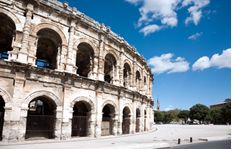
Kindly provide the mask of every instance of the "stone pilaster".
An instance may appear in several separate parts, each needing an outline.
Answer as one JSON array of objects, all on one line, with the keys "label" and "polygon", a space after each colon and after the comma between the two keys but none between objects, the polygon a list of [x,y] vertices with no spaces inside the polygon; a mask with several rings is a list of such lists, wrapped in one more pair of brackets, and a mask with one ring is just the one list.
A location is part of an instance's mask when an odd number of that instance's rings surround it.
[{"label": "stone pilaster", "polygon": [[119,85],[122,86],[123,86],[124,82],[123,77],[124,79],[123,69],[124,71],[124,60],[123,51],[124,51],[122,47],[121,50],[121,51],[119,55],[120,57],[120,63],[118,68],[119,74]]},{"label": "stone pilaster", "polygon": [[67,45],[61,44],[63,45],[58,48],[57,61],[57,69],[55,70],[60,71],[65,71],[66,64],[67,52]]},{"label": "stone pilaster", "polygon": [[104,55],[103,55],[105,47],[104,41],[104,37],[102,34],[100,38],[99,49],[99,57],[98,62],[99,66],[98,67],[98,77],[97,79],[101,81],[104,81]]},{"label": "stone pilaster", "polygon": [[76,74],[77,67],[76,66],[76,57],[74,60],[74,54],[73,49],[74,51],[73,47],[74,41],[75,29],[75,25],[74,21],[71,25],[71,26],[69,30],[69,34],[68,47],[67,59],[66,66],[66,71],[71,73]]},{"label": "stone pilaster", "polygon": [[63,115],[62,112],[63,114],[62,106],[58,106],[56,110],[56,115],[55,128],[54,132],[55,136],[55,140],[56,138],[57,140],[61,139],[62,131],[63,126],[62,128],[63,121],[62,117],[63,119]]},{"label": "stone pilaster", "polygon": [[95,127],[96,123],[95,122],[96,114],[94,111],[93,113],[89,113],[89,117],[90,117],[88,124],[88,136],[91,137],[95,137]]},{"label": "stone pilaster", "polygon": [[27,6],[26,14],[25,25],[24,23],[23,34],[22,43],[20,51],[19,50],[18,55],[16,61],[23,63],[28,63],[28,55],[29,45],[29,41],[30,29],[31,23],[34,7],[33,5],[29,3]]}]

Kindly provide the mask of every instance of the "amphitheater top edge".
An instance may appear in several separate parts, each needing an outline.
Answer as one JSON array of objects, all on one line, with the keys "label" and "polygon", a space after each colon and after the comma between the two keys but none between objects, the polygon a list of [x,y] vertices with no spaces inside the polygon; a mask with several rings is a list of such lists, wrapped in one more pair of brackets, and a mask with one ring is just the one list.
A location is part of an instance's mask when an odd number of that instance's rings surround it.
[{"label": "amphitheater top edge", "polygon": [[[60,11],[67,14],[77,16],[83,19],[83,21],[87,23],[93,27],[98,30],[100,30],[105,32],[112,36],[113,38],[114,39],[120,43],[125,44],[128,48],[128,49],[132,50],[132,51],[143,59],[146,59],[139,53],[138,53],[137,49],[129,44],[124,38],[120,36],[113,32],[109,26],[105,26],[103,23],[99,23],[99,22],[86,15],[80,11],[75,7],[72,7],[66,2],[63,3],[57,0],[35,0],[36,1],[52,7],[59,10]],[[32,1],[34,1],[33,0],[29,0]]]}]

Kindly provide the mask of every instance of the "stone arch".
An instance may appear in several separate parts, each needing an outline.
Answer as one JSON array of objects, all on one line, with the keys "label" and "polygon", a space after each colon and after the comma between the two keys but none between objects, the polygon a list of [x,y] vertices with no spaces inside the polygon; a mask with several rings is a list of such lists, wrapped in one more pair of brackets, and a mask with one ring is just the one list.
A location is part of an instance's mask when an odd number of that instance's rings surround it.
[{"label": "stone arch", "polygon": [[117,66],[120,62],[120,60],[118,54],[113,50],[107,50],[109,51],[105,52],[104,57],[105,60],[105,57],[109,54],[113,55],[116,60]]},{"label": "stone arch", "polygon": [[132,108],[130,108],[132,106],[129,104],[124,104],[123,108],[122,106],[122,112],[125,107],[129,108],[130,111],[130,115],[134,115],[133,114]]},{"label": "stone arch", "polygon": [[117,112],[117,108],[114,102],[109,100],[109,101],[104,102],[102,105],[102,114],[101,131],[101,135],[103,136],[114,135],[116,133],[114,128],[116,125],[117,120],[116,118]]},{"label": "stone arch", "polygon": [[131,68],[132,64],[131,61],[129,59],[125,59],[123,64],[127,63]]},{"label": "stone arch", "polygon": [[114,101],[110,100],[105,100],[107,101],[104,101],[101,107],[104,108],[105,105],[109,104],[113,106],[114,106],[115,110],[115,114],[119,113],[118,112],[117,110],[117,106]]},{"label": "stone arch", "polygon": [[43,96],[49,98],[54,101],[57,107],[57,108],[63,105],[62,104],[62,103],[60,99],[53,93],[49,91],[48,91],[40,90],[42,91],[37,91],[32,93],[28,96],[27,97],[22,105],[23,110],[24,109],[28,109],[28,104],[34,99],[38,97]]},{"label": "stone arch", "polygon": [[76,62],[77,70],[77,74],[79,74],[79,76],[88,77],[93,73],[94,65],[94,55],[95,55],[94,51],[94,47],[90,46],[92,45],[86,42],[81,42],[77,45],[76,56]]},{"label": "stone arch", "polygon": [[136,121],[135,128],[136,126],[135,130],[136,132],[140,132],[140,127],[141,113],[141,109],[139,107],[136,107],[135,111],[136,110],[135,114],[136,116],[135,115]]},{"label": "stone arch", "polygon": [[35,26],[34,27],[32,30],[32,35],[35,37],[37,37],[38,30],[39,31],[43,29],[46,29],[47,28],[52,30],[56,32],[60,37],[62,41],[62,45],[65,46],[69,45],[67,44],[67,40],[65,35],[62,30],[58,27],[52,24],[48,23],[42,23],[40,24],[39,24]]},{"label": "stone arch", "polygon": [[81,96],[76,98],[71,102],[70,107],[73,107],[77,102],[84,101],[88,103],[88,105],[89,103],[91,107],[91,111],[94,112],[95,112],[95,105],[93,101],[89,98],[84,96]]},{"label": "stone arch", "polygon": [[27,115],[26,120],[26,126],[25,139],[31,138],[34,137],[44,137],[49,139],[57,137],[56,136],[55,132],[56,130],[56,124],[57,106],[54,100],[48,96],[43,95],[41,96],[37,96],[36,98],[32,99],[28,105]]},{"label": "stone arch", "polygon": [[132,68],[129,62],[127,61],[125,62],[124,60],[123,69],[123,86],[125,87],[129,87],[131,84],[132,77],[133,73],[132,75],[132,69],[130,68]]},{"label": "stone arch", "polygon": [[97,48],[92,41],[87,38],[83,37],[80,38],[74,43],[73,48],[77,50],[78,45],[82,43],[85,43],[91,46],[94,52],[94,55],[97,56],[98,56],[98,49]]},{"label": "stone arch", "polygon": [[91,121],[92,121],[91,116],[95,111],[94,107],[95,107],[93,102],[88,98],[83,96],[82,96],[75,98],[71,103],[72,108],[73,106],[72,122],[72,129],[71,136],[74,137],[78,137],[76,136],[82,137],[87,136],[91,134],[91,126],[92,128]]},{"label": "stone arch", "polygon": [[11,104],[11,98],[10,94],[6,91],[0,88],[0,97],[1,95],[3,99],[6,104]]},{"label": "stone arch", "polygon": [[132,115],[131,116],[132,111],[131,113],[131,108],[127,105],[128,106],[124,106],[124,108],[122,110],[122,133],[125,134],[129,134],[131,130],[130,131],[131,127]]},{"label": "stone arch", "polygon": [[10,18],[12,19],[16,26],[16,30],[19,30],[20,29],[18,25],[16,25],[21,23],[21,22],[19,18],[13,13],[8,10],[1,8],[0,11],[0,13],[2,13],[6,15]]}]

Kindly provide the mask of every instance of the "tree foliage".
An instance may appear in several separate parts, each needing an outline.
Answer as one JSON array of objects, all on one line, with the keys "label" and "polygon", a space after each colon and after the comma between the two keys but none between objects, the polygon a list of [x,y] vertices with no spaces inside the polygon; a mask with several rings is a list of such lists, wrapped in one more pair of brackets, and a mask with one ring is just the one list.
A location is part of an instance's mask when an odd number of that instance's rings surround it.
[{"label": "tree foliage", "polygon": [[156,111],[154,113],[154,122],[158,123],[163,122],[164,114],[162,112]]},{"label": "tree foliage", "polygon": [[200,123],[205,121],[205,119],[209,112],[209,108],[206,106],[201,104],[198,104],[194,105],[194,106],[190,108],[189,116],[191,120],[195,120],[195,119],[200,121]]},{"label": "tree foliage", "polygon": [[189,110],[183,110],[178,113],[178,118],[185,120],[184,121],[184,123],[186,123],[189,117]]}]

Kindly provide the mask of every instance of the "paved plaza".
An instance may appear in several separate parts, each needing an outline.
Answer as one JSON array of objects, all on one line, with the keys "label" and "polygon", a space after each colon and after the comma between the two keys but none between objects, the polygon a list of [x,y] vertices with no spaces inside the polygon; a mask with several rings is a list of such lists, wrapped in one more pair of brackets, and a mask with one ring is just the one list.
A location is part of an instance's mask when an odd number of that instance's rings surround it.
[{"label": "paved plaza", "polygon": [[231,135],[231,126],[220,125],[216,126],[212,125],[155,125],[153,130],[149,132],[141,134],[118,136],[95,138],[75,138],[69,141],[40,140],[40,141],[35,140],[25,141],[19,145],[13,144],[9,144],[1,143],[0,146],[1,149],[53,149],[51,148],[60,149],[75,149],[79,148],[90,149],[96,148],[97,149],[106,149],[110,148],[123,149],[127,149],[144,148],[142,149],[150,148],[148,149],[157,148],[162,148],[172,146],[177,146],[178,138],[182,139],[181,140],[181,144],[189,144],[190,142],[189,140],[191,136],[193,139],[193,143],[208,141],[225,140],[230,139]]}]

